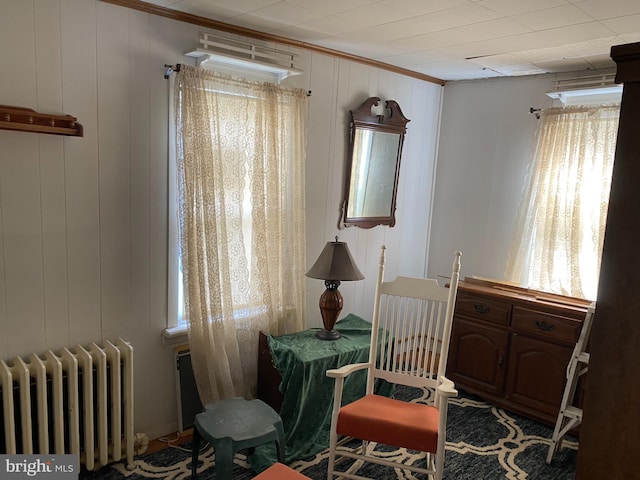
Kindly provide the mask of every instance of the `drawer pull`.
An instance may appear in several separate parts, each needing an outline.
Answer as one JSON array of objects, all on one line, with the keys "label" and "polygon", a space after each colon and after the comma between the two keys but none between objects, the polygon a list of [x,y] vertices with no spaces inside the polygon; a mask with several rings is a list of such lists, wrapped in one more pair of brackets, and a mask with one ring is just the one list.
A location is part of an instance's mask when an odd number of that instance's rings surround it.
[{"label": "drawer pull", "polygon": [[477,313],[481,314],[485,314],[490,312],[490,307],[486,305],[482,304],[474,304],[474,309]]},{"label": "drawer pull", "polygon": [[536,327],[541,330],[547,332],[552,331],[555,327],[555,325],[546,321],[542,320],[536,320],[535,323]]}]

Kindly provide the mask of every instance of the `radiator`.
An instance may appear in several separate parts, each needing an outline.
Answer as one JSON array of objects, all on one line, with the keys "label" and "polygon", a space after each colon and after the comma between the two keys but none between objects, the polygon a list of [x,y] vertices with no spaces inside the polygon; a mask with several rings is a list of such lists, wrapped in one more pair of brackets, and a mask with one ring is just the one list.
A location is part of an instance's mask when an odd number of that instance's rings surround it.
[{"label": "radiator", "polygon": [[4,446],[0,445],[0,453],[13,454],[77,454],[87,470],[94,470],[110,462],[121,460],[124,453],[128,464],[132,466],[134,453],[133,382],[133,347],[127,342],[119,338],[114,344],[106,340],[101,347],[92,342],[88,347],[78,346],[62,349],[57,354],[49,350],[42,355],[32,354],[26,358],[16,357],[8,363],[0,359],[0,383],[2,406],[1,422],[4,432]]},{"label": "radiator", "polygon": [[192,367],[190,349],[188,345],[183,345],[175,348],[174,352],[176,369],[176,386],[178,414],[178,431],[181,433],[188,429],[193,428],[196,415],[203,411],[203,406],[200,400],[196,384]]}]

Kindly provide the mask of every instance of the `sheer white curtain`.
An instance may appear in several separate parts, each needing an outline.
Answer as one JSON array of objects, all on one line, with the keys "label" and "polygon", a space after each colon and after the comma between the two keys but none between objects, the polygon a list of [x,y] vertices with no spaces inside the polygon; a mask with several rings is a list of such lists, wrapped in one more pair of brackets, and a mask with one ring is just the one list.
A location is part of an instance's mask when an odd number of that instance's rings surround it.
[{"label": "sheer white curtain", "polygon": [[619,105],[583,106],[545,109],[541,114],[536,151],[528,187],[525,193],[507,263],[506,278],[530,288],[589,299],[596,298],[601,257],[618,125]]},{"label": "sheer white curtain", "polygon": [[174,101],[178,169],[180,258],[182,262],[185,310],[189,325],[189,340],[194,371],[201,400],[206,403],[233,396],[254,397],[256,392],[258,330],[264,330],[276,335],[301,329],[304,316],[305,227],[304,204],[305,127],[307,116],[307,94],[302,90],[226,77],[207,70],[183,66],[175,79]]}]

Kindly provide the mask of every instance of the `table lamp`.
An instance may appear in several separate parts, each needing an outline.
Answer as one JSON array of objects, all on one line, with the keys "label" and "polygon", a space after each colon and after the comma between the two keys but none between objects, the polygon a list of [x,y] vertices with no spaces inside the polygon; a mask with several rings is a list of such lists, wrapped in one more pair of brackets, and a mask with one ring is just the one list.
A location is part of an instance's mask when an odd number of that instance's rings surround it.
[{"label": "table lamp", "polygon": [[357,267],[345,242],[339,242],[337,236],[334,242],[327,242],[319,257],[306,274],[307,277],[325,280],[326,289],[320,297],[319,305],[323,321],[324,329],[317,332],[316,337],[323,340],[335,340],[340,338],[340,333],[333,328],[343,307],[343,298],[338,289],[341,281],[351,281],[365,279]]}]

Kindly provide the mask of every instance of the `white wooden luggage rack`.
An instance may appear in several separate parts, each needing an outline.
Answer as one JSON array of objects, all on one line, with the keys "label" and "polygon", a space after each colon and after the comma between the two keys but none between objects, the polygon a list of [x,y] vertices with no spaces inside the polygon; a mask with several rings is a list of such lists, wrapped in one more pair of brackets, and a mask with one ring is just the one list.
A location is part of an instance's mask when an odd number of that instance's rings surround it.
[{"label": "white wooden luggage rack", "polygon": [[593,318],[595,311],[595,301],[589,306],[584,320],[579,338],[576,344],[571,358],[567,367],[566,384],[557,419],[546,459],[547,464],[551,463],[553,456],[561,447],[564,436],[572,429],[580,425],[582,421],[583,409],[574,405],[576,387],[579,377],[588,372],[588,367],[590,354],[586,351],[587,347]]}]

